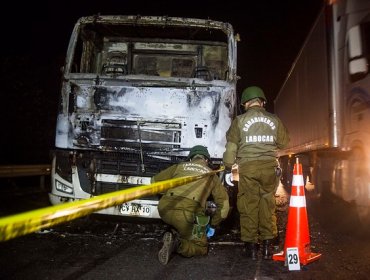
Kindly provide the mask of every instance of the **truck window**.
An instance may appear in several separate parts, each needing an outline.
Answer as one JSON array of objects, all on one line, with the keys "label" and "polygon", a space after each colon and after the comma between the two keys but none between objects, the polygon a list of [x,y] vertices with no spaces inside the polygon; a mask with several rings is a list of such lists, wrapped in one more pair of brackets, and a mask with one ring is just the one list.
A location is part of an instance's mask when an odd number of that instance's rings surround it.
[{"label": "truck window", "polygon": [[137,74],[166,77],[186,78],[201,77],[193,74],[197,67],[206,67],[211,79],[217,79],[225,80],[228,67],[228,45],[224,42],[213,42],[209,46],[209,42],[197,41],[197,43],[186,43],[182,40],[175,42],[172,40],[167,42],[163,39],[127,37],[125,38],[112,36],[110,28],[108,33],[105,29],[96,28],[87,24],[80,33],[73,58],[73,62],[71,72],[76,73],[93,73],[99,75],[117,75]]},{"label": "truck window", "polygon": [[354,82],[362,79],[368,75],[369,71],[368,67],[370,58],[370,22],[366,22],[358,26],[352,27],[349,31],[348,50],[349,62],[348,66],[349,70],[350,81]]},{"label": "truck window", "polygon": [[174,77],[190,77],[194,68],[195,61],[193,59],[185,58],[175,58],[172,60],[171,69],[171,76]]}]

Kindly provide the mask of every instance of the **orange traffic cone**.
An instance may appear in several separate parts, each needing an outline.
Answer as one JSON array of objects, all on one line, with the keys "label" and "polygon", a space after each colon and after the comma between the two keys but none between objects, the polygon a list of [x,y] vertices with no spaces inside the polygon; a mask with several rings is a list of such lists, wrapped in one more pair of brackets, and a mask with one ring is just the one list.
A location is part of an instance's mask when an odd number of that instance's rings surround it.
[{"label": "orange traffic cone", "polygon": [[322,254],[316,253],[312,253],[310,249],[310,240],[308,224],[304,186],[304,182],[302,172],[302,165],[299,163],[297,158],[293,171],[293,178],[290,202],[290,207],[288,211],[288,217],[284,247],[284,251],[273,255],[273,260],[280,261],[286,261],[287,248],[298,248],[299,261],[303,266],[320,258]]}]

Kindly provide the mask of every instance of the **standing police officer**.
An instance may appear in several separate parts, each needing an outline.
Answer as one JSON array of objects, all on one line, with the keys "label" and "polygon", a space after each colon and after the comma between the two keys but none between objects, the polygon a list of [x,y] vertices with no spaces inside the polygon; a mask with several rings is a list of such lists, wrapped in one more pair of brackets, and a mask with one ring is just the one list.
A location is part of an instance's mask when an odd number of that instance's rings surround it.
[{"label": "standing police officer", "polygon": [[275,195],[279,182],[281,171],[277,159],[277,150],[285,147],[289,141],[288,131],[277,116],[266,111],[264,107],[266,100],[264,93],[260,87],[252,86],[245,89],[242,94],[241,103],[245,110],[244,114],[240,115],[235,118],[226,134],[227,141],[223,159],[226,170],[231,170],[232,164],[239,164],[239,180],[238,189],[237,206],[240,216],[241,238],[246,244],[246,251],[248,256],[255,260],[257,259],[259,244],[260,240],[263,244],[263,249],[262,254],[264,259],[272,259],[272,249],[274,238],[277,237],[277,228],[275,210]]},{"label": "standing police officer", "polygon": [[[163,246],[158,254],[159,261],[163,264],[167,264],[170,258],[171,254],[175,251],[185,257],[191,257],[197,255],[206,255],[208,252],[208,245],[206,233],[206,228],[209,223],[212,228],[218,225],[227,217],[229,210],[229,199],[225,188],[216,174],[214,174],[190,183],[170,189],[163,195],[158,204],[158,211],[163,221],[174,228],[173,232],[165,232],[163,239]],[[171,166],[153,177],[151,182],[155,182],[187,176],[195,176],[207,173],[213,170],[207,165],[210,159],[210,155],[206,147],[197,145],[190,150],[187,161]],[[217,207],[211,219],[206,214],[206,204],[207,200],[211,195]]]}]

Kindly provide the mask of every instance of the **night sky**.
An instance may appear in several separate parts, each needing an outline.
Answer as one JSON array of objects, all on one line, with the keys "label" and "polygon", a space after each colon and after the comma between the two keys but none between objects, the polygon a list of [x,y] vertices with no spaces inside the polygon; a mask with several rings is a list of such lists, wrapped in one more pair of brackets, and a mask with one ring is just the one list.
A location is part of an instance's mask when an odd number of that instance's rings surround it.
[{"label": "night sky", "polygon": [[55,123],[59,92],[60,67],[62,66],[69,38],[75,22],[80,17],[96,14],[149,15],[160,15],[202,18],[228,22],[232,24],[235,32],[240,34],[241,41],[238,45],[238,74],[241,78],[238,82],[238,94],[247,86],[258,85],[263,89],[268,99],[267,109],[273,112],[273,100],[280,88],[322,5],[323,0],[245,1],[204,1],[200,0],[174,1],[153,0],[149,1],[137,0],[67,1],[14,1],[8,4],[8,8],[2,7],[2,15],[0,19],[2,30],[0,65],[0,75],[1,87],[0,92],[2,109],[0,114],[2,122],[0,164],[21,164],[46,163],[50,162],[49,151],[53,146]]}]

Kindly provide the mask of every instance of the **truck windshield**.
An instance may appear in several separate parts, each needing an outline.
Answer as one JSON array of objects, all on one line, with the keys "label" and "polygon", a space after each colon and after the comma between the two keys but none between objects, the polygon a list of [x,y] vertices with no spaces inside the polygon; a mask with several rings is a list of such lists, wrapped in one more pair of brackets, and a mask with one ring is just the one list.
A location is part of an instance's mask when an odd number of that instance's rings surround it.
[{"label": "truck windshield", "polygon": [[[182,39],[164,39],[163,28],[150,28],[154,33],[150,33],[146,28],[145,31],[149,38],[135,37],[136,33],[144,30],[139,28],[136,32],[126,27],[97,25],[89,24],[81,25],[73,61],[73,66],[71,71],[75,73],[93,73],[99,75],[112,75],[116,76],[125,75],[149,75],[153,76],[182,78],[201,77],[207,80],[225,80],[227,75],[228,67],[227,38],[225,34],[220,31],[219,34],[215,33],[213,37],[206,33],[193,35],[200,39],[188,41]],[[170,32],[171,30],[165,29]]]}]

